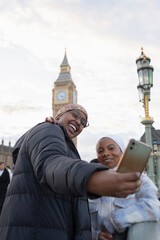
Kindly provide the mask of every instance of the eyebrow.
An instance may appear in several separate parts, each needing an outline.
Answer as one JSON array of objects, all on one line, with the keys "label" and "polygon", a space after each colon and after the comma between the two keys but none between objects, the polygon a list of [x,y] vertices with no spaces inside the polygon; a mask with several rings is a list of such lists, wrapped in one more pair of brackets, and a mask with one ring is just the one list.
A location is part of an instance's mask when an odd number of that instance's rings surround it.
[{"label": "eyebrow", "polygon": [[[111,146],[115,147],[117,145],[113,144],[109,144],[108,146],[107,144],[107,147],[111,147]],[[103,147],[98,147],[97,150],[103,149]]]},{"label": "eyebrow", "polygon": [[117,146],[114,144],[110,144],[106,147],[115,146],[113,147]]},{"label": "eyebrow", "polygon": [[83,120],[87,121],[87,119],[83,117],[78,109],[73,109],[73,112],[75,112],[80,115]]},{"label": "eyebrow", "polygon": [[79,110],[75,109],[72,110],[72,111],[78,114],[81,118],[82,119],[87,123],[87,118],[86,117],[84,118],[81,114]]},{"label": "eyebrow", "polygon": [[102,147],[98,147],[97,150],[104,149]]}]

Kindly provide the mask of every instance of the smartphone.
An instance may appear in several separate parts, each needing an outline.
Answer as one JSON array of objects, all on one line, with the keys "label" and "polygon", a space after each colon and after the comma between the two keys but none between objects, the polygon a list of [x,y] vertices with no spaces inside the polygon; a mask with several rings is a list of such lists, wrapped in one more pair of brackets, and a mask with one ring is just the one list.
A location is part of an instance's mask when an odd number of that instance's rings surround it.
[{"label": "smartphone", "polygon": [[152,148],[148,145],[147,144],[140,141],[138,141],[134,139],[130,139],[128,144],[118,164],[117,170],[116,171],[120,173],[141,172],[139,173],[142,173],[145,168],[150,155],[152,150]]}]

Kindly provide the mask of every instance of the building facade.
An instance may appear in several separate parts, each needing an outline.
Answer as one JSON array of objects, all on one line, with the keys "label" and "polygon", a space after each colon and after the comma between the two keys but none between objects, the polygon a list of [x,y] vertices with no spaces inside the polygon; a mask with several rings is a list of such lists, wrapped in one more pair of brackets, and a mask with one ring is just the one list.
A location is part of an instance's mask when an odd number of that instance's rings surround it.
[{"label": "building facade", "polygon": [[[153,152],[160,152],[160,130],[156,130],[152,125],[151,132],[152,136],[152,140]],[[145,137],[145,133],[144,133],[141,138],[140,140],[143,142],[146,142]]]},{"label": "building facade", "polygon": [[9,166],[12,170],[13,168],[12,153],[13,148],[11,147],[11,143],[10,141],[8,146],[6,146],[4,145],[4,141],[3,139],[0,145],[0,162],[4,162],[6,166]]}]

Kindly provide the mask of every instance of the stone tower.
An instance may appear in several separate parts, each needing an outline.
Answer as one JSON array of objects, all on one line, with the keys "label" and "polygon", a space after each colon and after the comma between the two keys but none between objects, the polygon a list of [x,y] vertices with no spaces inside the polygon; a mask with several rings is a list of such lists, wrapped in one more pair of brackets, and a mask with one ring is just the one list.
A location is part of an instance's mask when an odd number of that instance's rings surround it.
[{"label": "stone tower", "polygon": [[[65,52],[64,58],[60,66],[60,71],[59,75],[57,79],[54,83],[54,87],[52,90],[52,103],[53,119],[61,107],[66,105],[70,103],[77,103],[77,92],[76,87],[71,77],[71,68],[68,62],[66,51]],[[77,144],[76,139],[74,139],[75,146]]]}]

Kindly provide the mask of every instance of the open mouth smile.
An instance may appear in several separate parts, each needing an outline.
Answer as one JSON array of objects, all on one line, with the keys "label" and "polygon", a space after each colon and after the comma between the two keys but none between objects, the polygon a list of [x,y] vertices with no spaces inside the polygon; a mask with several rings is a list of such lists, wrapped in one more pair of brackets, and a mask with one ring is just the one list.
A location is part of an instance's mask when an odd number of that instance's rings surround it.
[{"label": "open mouth smile", "polygon": [[110,162],[114,159],[104,159],[103,162]]},{"label": "open mouth smile", "polygon": [[68,125],[74,130],[72,131],[76,132],[77,130],[77,129],[75,125],[71,124]]}]

